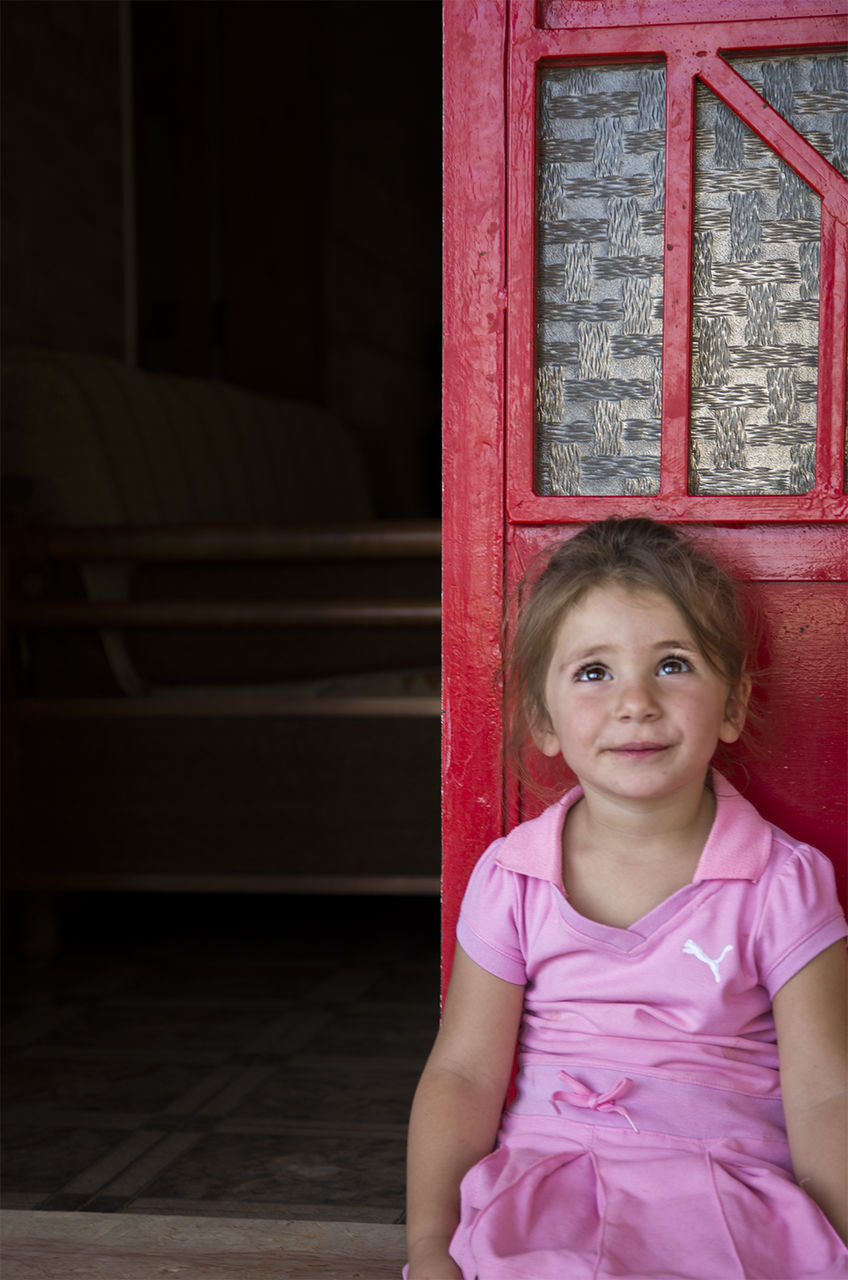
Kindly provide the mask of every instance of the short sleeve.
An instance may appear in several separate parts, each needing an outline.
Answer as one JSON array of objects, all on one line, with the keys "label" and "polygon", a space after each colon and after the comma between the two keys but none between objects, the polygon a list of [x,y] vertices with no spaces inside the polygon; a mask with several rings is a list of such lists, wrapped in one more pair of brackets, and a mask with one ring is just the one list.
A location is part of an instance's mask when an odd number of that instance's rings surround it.
[{"label": "short sleeve", "polygon": [[757,929],[758,962],[761,979],[772,999],[779,989],[822,951],[848,934],[848,927],[836,893],[833,866],[825,855],[808,846],[800,845],[795,847],[776,872],[767,890]]},{"label": "short sleeve", "polygon": [[524,986],[527,980],[525,960],[521,949],[519,920],[520,898],[517,874],[498,865],[496,858],[502,841],[498,840],[484,853],[472,872],[463,900],[457,930],[457,940],[468,956],[488,972],[508,982]]}]

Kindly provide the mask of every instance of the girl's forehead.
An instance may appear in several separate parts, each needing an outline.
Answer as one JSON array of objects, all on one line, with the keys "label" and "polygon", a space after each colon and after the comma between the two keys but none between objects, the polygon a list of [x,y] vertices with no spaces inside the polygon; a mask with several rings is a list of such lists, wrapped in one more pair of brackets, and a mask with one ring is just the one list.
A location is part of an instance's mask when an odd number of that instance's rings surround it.
[{"label": "girl's forehead", "polygon": [[676,602],[660,589],[646,586],[629,586],[611,582],[592,587],[575,603],[561,614],[556,627],[556,640],[567,637],[567,633],[598,630],[614,640],[625,621],[630,625],[653,630],[654,626],[667,629],[672,624],[677,640],[693,639],[690,627]]}]

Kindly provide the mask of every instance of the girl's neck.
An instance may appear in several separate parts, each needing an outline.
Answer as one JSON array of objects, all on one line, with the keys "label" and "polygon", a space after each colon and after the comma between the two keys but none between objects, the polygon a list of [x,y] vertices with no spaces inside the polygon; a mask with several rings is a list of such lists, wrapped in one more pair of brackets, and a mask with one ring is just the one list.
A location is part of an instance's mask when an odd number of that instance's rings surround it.
[{"label": "girl's neck", "polygon": [[572,906],[584,917],[616,928],[628,928],[693,880],[714,816],[716,799],[706,787],[697,805],[642,816],[594,804],[592,795],[583,797],[568,813],[562,836],[562,876],[564,889]]},{"label": "girl's neck", "polygon": [[586,792],[572,813],[570,824],[574,835],[585,849],[595,848],[611,851],[628,860],[632,857],[642,861],[679,860],[682,849],[700,854],[708,837],[715,814],[715,796],[709,787],[705,786],[646,806]]}]

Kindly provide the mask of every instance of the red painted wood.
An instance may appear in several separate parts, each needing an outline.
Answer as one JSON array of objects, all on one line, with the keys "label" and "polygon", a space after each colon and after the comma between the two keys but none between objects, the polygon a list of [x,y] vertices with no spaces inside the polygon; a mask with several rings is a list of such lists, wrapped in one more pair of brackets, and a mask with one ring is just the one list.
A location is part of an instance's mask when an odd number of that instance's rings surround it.
[{"label": "red painted wood", "polygon": [[694,80],[686,63],[672,56],[666,64],[666,173],[663,296],[662,407],[660,493],[664,496],[681,496],[687,493],[689,465],[689,426],[692,239],[695,120]]},{"label": "red painted wood", "polygon": [[512,489],[508,493],[509,519],[515,523],[567,523],[605,518],[610,515],[636,515],[645,513],[647,502],[654,517],[683,524],[713,521],[720,523],[742,523],[752,520],[797,524],[809,520],[848,520],[848,500],[844,494],[823,493],[817,489],[801,495],[751,497],[726,495],[662,496],[648,499],[637,497],[545,497]]},{"label": "red painted wood", "polygon": [[587,57],[594,61],[612,57],[644,56],[666,52],[682,57],[699,58],[716,51],[758,51],[765,48],[771,51],[844,44],[848,8],[843,0],[834,0],[825,14],[803,14],[804,4],[788,0],[783,14],[765,26],[758,20],[688,22],[680,19],[689,13],[688,0],[666,4],[666,11],[677,19],[664,25],[624,21],[631,12],[630,5],[617,4],[620,24],[600,24],[564,29],[541,29],[534,26],[532,0],[515,0],[510,7],[510,51],[528,59]]},{"label": "red painted wood", "polygon": [[444,843],[443,910],[443,975],[446,983],[452,957],[456,920],[467,877],[483,846],[500,834],[503,825],[500,708],[497,681],[503,590],[503,447],[506,182],[504,169],[506,0],[449,0],[444,9],[444,189],[445,211],[444,307],[443,700],[443,821]]},{"label": "red painted wood", "polygon": [[[680,22],[682,5],[679,0],[629,0],[626,5],[619,0],[542,0],[540,25],[551,28],[592,27],[671,24]],[[780,13],[781,6],[773,0],[685,0],[686,19],[690,23],[746,21],[751,19],[771,21]],[[841,6],[822,0],[794,0],[791,6],[794,15],[825,16],[841,12]]]},{"label": "red painted wood", "polygon": [[[692,526],[688,531],[701,542],[743,581],[848,582],[848,528],[840,524],[813,523],[799,526],[751,524],[747,526]],[[530,569],[536,556],[584,526],[577,524],[566,529],[556,525],[517,526],[512,529],[509,542],[508,593],[514,590],[521,576]]]},{"label": "red painted wood", "polygon": [[816,487],[821,491],[840,496],[845,488],[846,466],[845,448],[846,400],[846,358],[848,351],[848,228],[823,210],[820,267],[821,285],[819,327],[819,347],[818,422],[816,468]]},{"label": "red painted wood", "polygon": [[[846,888],[846,657],[848,554],[844,481],[846,314],[848,310],[848,185],[720,56],[720,52],[839,45],[848,33],[848,3],[787,0],[776,17],[772,0],[636,0],[627,5],[610,0],[445,0],[445,410],[444,649],[445,693],[443,914],[445,978],[452,954],[455,922],[469,872],[485,846],[529,809],[501,758],[498,628],[505,599],[537,551],[590,519],[644,513],[691,526],[760,595],[768,622],[762,655],[773,670],[769,703],[774,749],[764,761],[749,763],[749,794],[773,820],[827,850]],[[655,498],[543,497],[533,492],[534,277],[536,73],[540,59],[660,58],[666,60],[668,93],[665,260],[661,493]],[[781,496],[687,495],[689,377],[692,102],[698,76],[822,196],[819,410],[816,485],[810,494]]]},{"label": "red painted wood", "polygon": [[846,848],[848,825],[848,789],[846,785],[846,762],[848,758],[848,666],[845,661],[845,639],[848,628],[848,594],[845,583],[819,583],[813,590],[805,583],[773,582],[760,586],[760,597],[768,621],[762,657],[765,668],[765,713],[768,732],[766,760],[750,762],[751,798],[772,821],[826,852],[833,861],[843,896],[848,886]]},{"label": "red painted wood", "polygon": [[783,522],[793,524],[809,520],[848,520],[848,501],[844,494],[834,494],[813,490],[809,494],[759,497],[722,495],[710,496],[661,496],[649,499],[637,497],[544,497],[524,492],[508,494],[509,517],[515,523],[566,523],[606,518],[610,515],[636,515],[644,513],[647,501],[655,518],[686,524],[706,521],[743,523],[752,520]]}]

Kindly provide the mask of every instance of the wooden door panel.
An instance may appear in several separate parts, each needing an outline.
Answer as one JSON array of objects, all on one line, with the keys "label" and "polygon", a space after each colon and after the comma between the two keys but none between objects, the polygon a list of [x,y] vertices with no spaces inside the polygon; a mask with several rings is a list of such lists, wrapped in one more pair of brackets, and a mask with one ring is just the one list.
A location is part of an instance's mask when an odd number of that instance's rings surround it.
[{"label": "wooden door panel", "polygon": [[749,795],[772,820],[827,851],[846,890],[846,625],[848,621],[845,465],[846,323],[848,316],[848,2],[791,0],[779,10],[758,0],[645,0],[627,8],[590,0],[448,0],[445,6],[445,224],[444,917],[446,970],[467,875],[486,844],[538,805],[504,768],[500,719],[499,624],[520,575],[540,548],[607,514],[647,514],[681,523],[718,552],[760,599],[767,621],[760,655],[767,670],[768,753],[746,759]]}]

